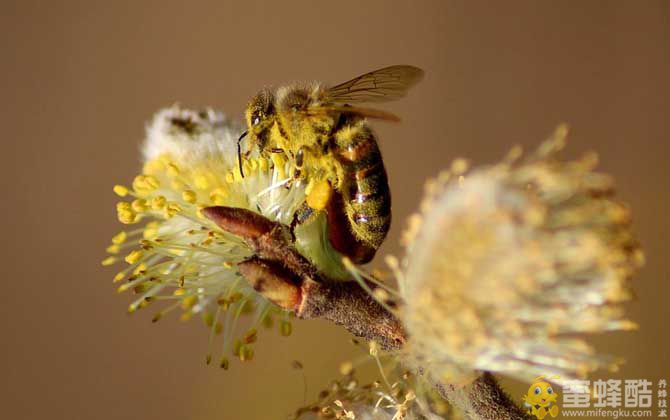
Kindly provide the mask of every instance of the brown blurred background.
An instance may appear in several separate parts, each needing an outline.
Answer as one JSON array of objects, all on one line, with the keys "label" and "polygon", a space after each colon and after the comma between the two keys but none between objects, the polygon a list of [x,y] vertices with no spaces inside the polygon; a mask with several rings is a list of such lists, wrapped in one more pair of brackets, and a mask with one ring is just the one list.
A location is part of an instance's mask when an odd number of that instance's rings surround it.
[{"label": "brown blurred background", "polygon": [[[642,326],[640,332],[595,338],[601,349],[629,359],[619,377],[653,379],[670,376],[668,327],[670,204],[667,182],[670,122],[670,3],[659,1],[633,2],[552,2],[340,1],[115,2],[3,2],[0,20],[0,71],[3,199],[2,288],[2,417],[17,419],[280,419],[303,402],[303,376],[289,367],[292,359],[303,361],[310,399],[336,374],[339,363],[357,354],[341,329],[323,322],[298,322],[290,339],[266,332],[260,338],[255,361],[245,366],[235,362],[230,372],[204,365],[207,331],[199,322],[182,323],[170,318],[152,326],[148,314],[125,315],[129,296],[117,296],[110,281],[114,271],[99,266],[110,236],[117,231],[112,184],[130,181],[140,166],[138,148],[146,121],[159,108],[178,101],[188,107],[214,106],[240,118],[247,99],[262,87],[300,79],[339,82],[369,70],[400,62],[424,67],[427,78],[407,99],[387,107],[404,118],[402,125],[377,125],[394,195],[395,224],[384,250],[398,254],[397,238],[405,217],[417,206],[423,180],[462,155],[480,164],[498,160],[514,142],[533,148],[563,120],[573,126],[569,155],[594,149],[601,153],[601,168],[617,176],[620,197],[633,204],[636,226],[649,261],[635,281],[638,298],[629,311]],[[516,397],[528,385],[505,382]]]}]

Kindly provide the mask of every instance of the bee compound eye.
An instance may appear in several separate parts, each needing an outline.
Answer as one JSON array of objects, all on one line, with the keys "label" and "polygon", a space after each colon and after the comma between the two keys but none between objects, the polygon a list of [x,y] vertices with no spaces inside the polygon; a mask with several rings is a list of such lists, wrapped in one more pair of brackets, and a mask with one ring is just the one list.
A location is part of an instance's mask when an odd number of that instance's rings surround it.
[{"label": "bee compound eye", "polygon": [[550,387],[547,388],[547,393],[550,394],[554,393],[553,392],[553,389]]},{"label": "bee compound eye", "polygon": [[256,126],[257,125],[260,123],[260,116],[257,114],[255,114],[252,118],[252,125]]},{"label": "bee compound eye", "polygon": [[536,387],[534,390],[534,392],[537,396],[538,395],[542,392],[541,391],[540,387]]}]

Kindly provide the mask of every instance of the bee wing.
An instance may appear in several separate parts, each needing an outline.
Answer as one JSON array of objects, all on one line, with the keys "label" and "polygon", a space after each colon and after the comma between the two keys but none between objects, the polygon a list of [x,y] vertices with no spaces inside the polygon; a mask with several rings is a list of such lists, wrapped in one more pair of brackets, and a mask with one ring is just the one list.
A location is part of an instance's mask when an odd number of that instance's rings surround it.
[{"label": "bee wing", "polygon": [[417,83],[423,78],[424,72],[419,68],[407,65],[396,65],[377,70],[367,73],[348,81],[326,89],[326,95],[329,100],[335,103],[350,103],[383,102],[392,101],[404,97],[409,89]]},{"label": "bee wing", "polygon": [[370,108],[360,107],[332,105],[322,106],[311,107],[304,111],[305,115],[312,116],[326,115],[335,112],[346,114],[353,114],[368,118],[378,119],[393,122],[399,122],[400,118],[395,114],[381,110]]}]

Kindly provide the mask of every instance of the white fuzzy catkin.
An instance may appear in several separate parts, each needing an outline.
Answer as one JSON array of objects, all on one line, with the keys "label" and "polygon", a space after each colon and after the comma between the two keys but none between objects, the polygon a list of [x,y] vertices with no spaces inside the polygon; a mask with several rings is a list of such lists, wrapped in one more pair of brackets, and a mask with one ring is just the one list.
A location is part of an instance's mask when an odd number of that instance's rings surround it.
[{"label": "white fuzzy catkin", "polygon": [[560,161],[555,154],[563,147],[566,129],[562,127],[535,153],[522,160],[518,148],[501,164],[467,172],[463,161],[457,161],[451,169],[430,182],[421,213],[413,217],[403,240],[408,247],[402,292],[405,302],[401,315],[410,337],[407,350],[413,361],[441,379],[465,382],[477,369],[506,374],[522,380],[531,380],[540,375],[560,377],[559,382],[583,375],[598,368],[616,366],[616,359],[596,355],[579,334],[635,328],[634,324],[624,318],[621,304],[630,297],[628,280],[644,259],[630,228],[630,213],[626,206],[614,201],[612,183],[608,176],[593,172],[596,160],[592,154],[578,161]]}]

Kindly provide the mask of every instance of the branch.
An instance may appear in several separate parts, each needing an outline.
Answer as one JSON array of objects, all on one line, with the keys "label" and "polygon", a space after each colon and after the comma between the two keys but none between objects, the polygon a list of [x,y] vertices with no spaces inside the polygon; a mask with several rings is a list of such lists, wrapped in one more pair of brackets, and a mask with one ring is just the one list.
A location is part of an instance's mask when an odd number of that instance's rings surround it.
[{"label": "branch", "polygon": [[460,386],[449,384],[435,383],[435,386],[441,396],[454,406],[459,408],[467,417],[472,419],[503,420],[514,420],[519,419],[530,420],[534,418],[527,414],[511,400],[509,396],[504,392],[492,374],[484,372],[468,385]]},{"label": "branch", "polygon": [[[203,213],[223,230],[243,238],[256,254],[238,265],[239,272],[252,286],[255,290],[280,307],[295,312],[296,316],[303,319],[323,318],[342,326],[354,335],[378,342],[385,350],[400,350],[407,341],[406,333],[399,319],[383,307],[355,282],[337,282],[330,280],[292,247],[290,230],[285,226],[269,220],[258,214],[244,209],[217,206],[203,209]],[[515,419],[526,419],[530,418],[505,394],[491,374],[485,372],[467,386],[436,383],[436,388],[443,397],[474,420]]]}]

